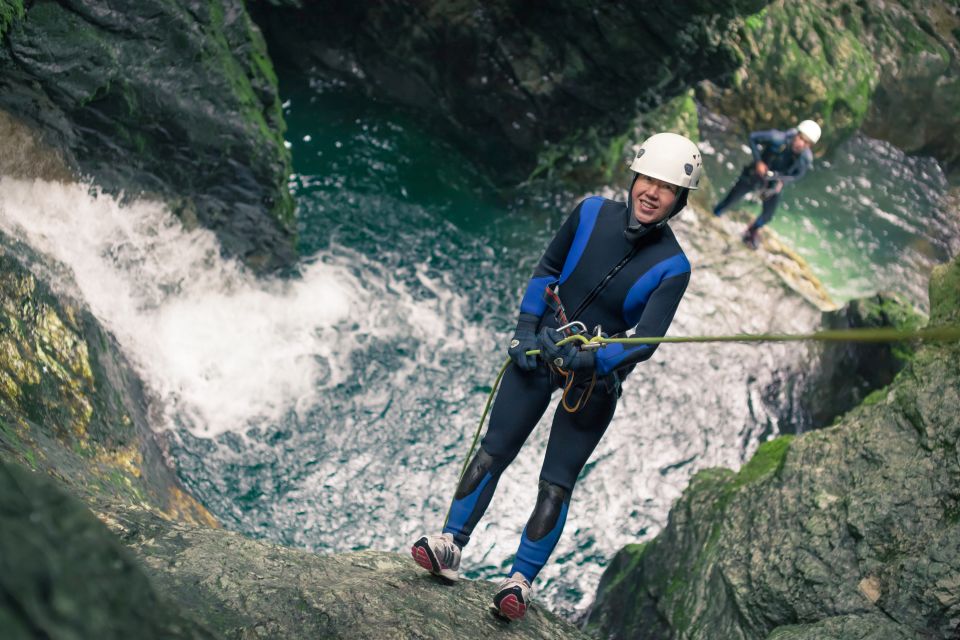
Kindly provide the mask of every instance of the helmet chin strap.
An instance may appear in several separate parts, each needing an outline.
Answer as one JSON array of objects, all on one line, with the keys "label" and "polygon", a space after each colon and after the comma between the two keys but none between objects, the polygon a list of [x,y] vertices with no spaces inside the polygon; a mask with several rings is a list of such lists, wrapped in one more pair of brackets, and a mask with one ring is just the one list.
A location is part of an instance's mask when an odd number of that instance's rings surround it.
[{"label": "helmet chin strap", "polygon": [[652,224],[645,224],[638,221],[634,215],[632,192],[635,183],[639,176],[636,172],[628,190],[628,219],[629,221],[624,233],[628,240],[635,242],[652,232],[661,229],[668,224],[669,220],[682,210],[686,206],[689,189],[680,188],[672,208],[669,213],[660,220]]}]

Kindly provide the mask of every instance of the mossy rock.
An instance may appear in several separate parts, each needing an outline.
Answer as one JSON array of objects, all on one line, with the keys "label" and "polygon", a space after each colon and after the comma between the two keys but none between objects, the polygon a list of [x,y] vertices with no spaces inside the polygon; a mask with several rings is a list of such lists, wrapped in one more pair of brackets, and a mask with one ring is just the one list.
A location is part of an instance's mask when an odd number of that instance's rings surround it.
[{"label": "mossy rock", "polygon": [[732,78],[730,87],[723,89],[710,85],[701,85],[699,95],[709,109],[723,113],[741,124],[748,131],[771,128],[788,129],[804,119],[814,119],[822,125],[823,136],[816,150],[822,152],[834,146],[860,128],[869,110],[871,96],[877,81],[878,69],[871,52],[862,41],[862,34],[842,11],[831,10],[819,3],[797,3],[779,0],[757,14],[746,19],[738,35],[745,64]]},{"label": "mossy rock", "polygon": [[[816,355],[811,366],[816,373],[808,378],[807,386],[802,393],[801,410],[805,413],[806,428],[820,428],[833,423],[835,419],[863,402],[874,393],[879,394],[911,360],[919,345],[916,341],[905,340],[901,342],[882,343],[832,342],[816,346]],[[894,293],[881,293],[873,296],[852,300],[839,310],[823,313],[822,327],[829,330],[891,328],[908,333],[919,329],[926,324],[927,318],[910,304]]]},{"label": "mossy rock", "polygon": [[159,597],[139,564],[100,521],[82,503],[68,495],[48,477],[0,459],[0,629],[5,640],[96,638],[213,638],[218,637],[184,615],[174,604]]},{"label": "mossy rock", "polygon": [[[787,442],[765,443],[738,474],[717,469],[699,472],[670,512],[667,526],[638,553],[626,553],[605,573],[587,628],[600,637],[621,638],[641,636],[703,640],[718,638],[810,639],[956,637],[960,615],[960,480],[956,444],[960,436],[960,344],[931,342],[920,347],[885,392],[847,413],[834,427],[802,434]],[[935,269],[930,285],[932,325],[960,322],[960,261]]]},{"label": "mossy rock", "polygon": [[23,0],[0,0],[0,38],[2,38],[9,25],[15,20],[24,16],[24,7]]},{"label": "mossy rock", "polygon": [[201,3],[182,3],[153,0],[110,2],[95,0],[80,3],[36,2],[24,6],[0,0],[0,25],[8,24],[7,15],[19,15],[0,40],[0,108],[32,126],[45,143],[60,152],[72,170],[111,192],[163,199],[188,223],[196,219],[217,233],[227,253],[242,258],[259,270],[290,266],[295,259],[294,203],[286,183],[291,172],[291,156],[283,141],[285,125],[279,100],[277,81],[264,41],[241,0],[213,0]]},{"label": "mossy rock", "polygon": [[699,119],[693,90],[691,89],[636,117],[625,130],[612,136],[597,127],[590,127],[584,132],[576,132],[562,142],[548,146],[540,153],[536,169],[530,175],[528,182],[544,180],[552,184],[562,184],[573,190],[585,188],[596,189],[610,185],[626,188],[631,182],[633,173],[629,171],[629,165],[643,141],[653,133],[668,132],[681,134],[698,143],[699,139]]},{"label": "mossy rock", "polygon": [[174,473],[167,467],[147,417],[146,397],[140,381],[122,355],[113,337],[106,333],[93,316],[74,301],[56,294],[19,261],[30,257],[30,249],[0,234],[0,457],[57,475],[77,495],[89,500],[110,498],[138,504],[142,503],[175,516],[215,526],[216,522],[203,506],[184,492]]},{"label": "mossy rock", "polygon": [[960,17],[950,0],[875,3],[847,0],[828,2],[822,0],[800,3],[779,0],[744,20],[735,38],[744,64],[719,86],[707,82],[698,87],[698,97],[711,110],[720,112],[738,123],[746,131],[768,128],[788,128],[809,117],[823,124],[823,140],[814,150],[820,155],[828,152],[857,130],[892,143],[908,152],[932,155],[946,163],[948,170],[955,171],[960,154]]}]

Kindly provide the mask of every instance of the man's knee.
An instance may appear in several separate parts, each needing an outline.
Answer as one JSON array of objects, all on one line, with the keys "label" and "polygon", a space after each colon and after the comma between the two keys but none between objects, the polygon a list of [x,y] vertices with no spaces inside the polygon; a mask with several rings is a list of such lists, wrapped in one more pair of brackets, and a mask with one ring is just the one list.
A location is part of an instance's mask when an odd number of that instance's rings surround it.
[{"label": "man's knee", "polygon": [[473,493],[489,473],[493,477],[499,476],[505,466],[504,461],[500,458],[490,454],[481,446],[464,473],[456,490],[455,499],[461,499]]},{"label": "man's knee", "polygon": [[555,528],[564,511],[564,506],[569,504],[571,493],[568,489],[544,480],[540,480],[537,502],[534,510],[526,526],[527,537],[534,541],[544,538]]}]

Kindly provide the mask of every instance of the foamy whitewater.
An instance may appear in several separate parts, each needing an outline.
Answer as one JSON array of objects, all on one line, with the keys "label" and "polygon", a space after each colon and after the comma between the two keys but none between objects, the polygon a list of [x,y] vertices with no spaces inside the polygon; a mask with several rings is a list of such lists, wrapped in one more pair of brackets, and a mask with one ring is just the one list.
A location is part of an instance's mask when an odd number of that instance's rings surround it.
[{"label": "foamy whitewater", "polygon": [[[67,268],[70,276],[53,280],[60,290],[82,300],[118,340],[147,382],[165,417],[165,427],[184,426],[196,435],[210,436],[278,423],[291,412],[299,414],[315,404],[319,394],[343,381],[351,348],[363,334],[433,336],[448,334],[449,316],[457,311],[458,301],[453,294],[438,296],[434,305],[416,304],[404,291],[404,283],[388,282],[398,300],[410,303],[397,315],[395,300],[387,307],[382,297],[358,285],[355,274],[367,259],[343,249],[336,255],[317,255],[304,262],[299,279],[258,279],[235,260],[222,258],[214,233],[204,229],[186,230],[162,203],[140,201],[121,206],[118,201],[85,185],[0,178],[0,229]],[[404,320],[380,327],[377,318],[387,313]],[[422,286],[436,288],[436,284],[421,275]],[[337,325],[350,317],[350,327]]]}]

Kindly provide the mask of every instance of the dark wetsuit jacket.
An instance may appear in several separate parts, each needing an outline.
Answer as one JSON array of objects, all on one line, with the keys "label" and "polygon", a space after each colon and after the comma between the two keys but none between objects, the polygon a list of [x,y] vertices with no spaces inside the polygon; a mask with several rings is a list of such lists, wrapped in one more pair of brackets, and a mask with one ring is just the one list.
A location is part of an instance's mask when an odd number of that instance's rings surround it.
[{"label": "dark wetsuit jacket", "polygon": [[[624,234],[632,215],[626,204],[592,196],[578,205],[554,238],[535,269],[521,303],[520,325],[535,329],[542,326],[558,327],[558,323],[544,297],[545,287],[559,283],[558,292],[569,321],[581,320],[592,334],[597,324],[609,336],[623,334],[634,327],[636,336],[662,336],[666,333],[689,281],[690,265],[669,226],[654,231],[632,243]],[[596,370],[599,376],[623,370],[649,358],[657,345],[629,345],[611,344],[597,351],[595,357]]]},{"label": "dark wetsuit jacket", "polygon": [[[796,129],[784,131],[773,129],[750,133],[749,141],[754,163],[762,160],[774,174],[773,179],[788,184],[802,178],[813,165],[813,155],[809,148],[805,149],[800,155],[794,154],[790,144],[798,133]],[[750,165],[744,170],[752,172],[754,165]]]}]

